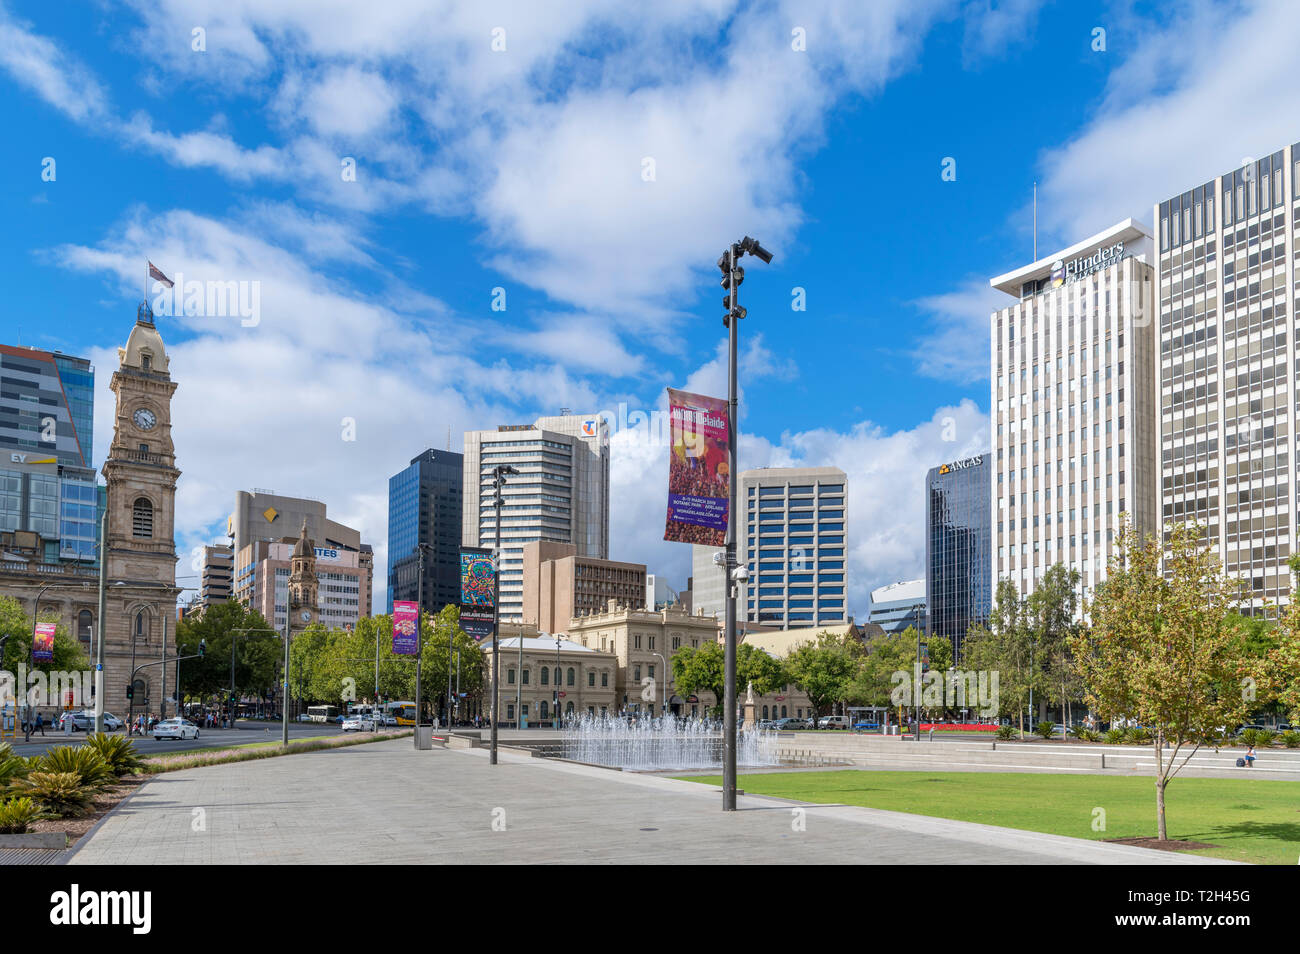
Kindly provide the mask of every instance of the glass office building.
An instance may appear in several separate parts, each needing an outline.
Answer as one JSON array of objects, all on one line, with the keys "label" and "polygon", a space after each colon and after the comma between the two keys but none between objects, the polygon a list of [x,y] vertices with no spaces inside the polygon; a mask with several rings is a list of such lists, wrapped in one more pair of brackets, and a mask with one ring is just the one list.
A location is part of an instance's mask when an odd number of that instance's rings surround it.
[{"label": "glass office building", "polygon": [[43,563],[68,562],[93,563],[96,559],[101,502],[92,455],[94,369],[88,360],[56,352],[0,345],[0,449],[5,457],[0,463],[0,531],[32,531],[40,536]]},{"label": "glass office building", "polygon": [[795,628],[847,623],[845,545],[847,476],[843,470],[831,467],[815,468],[770,468],[743,472],[740,476],[740,507],[745,516],[746,531],[742,558],[751,574],[743,605],[738,608],[738,619]]},{"label": "glass office building", "polygon": [[926,478],[926,630],[927,636],[949,638],[958,654],[969,625],[985,624],[989,618],[992,593],[992,545],[990,500],[992,471],[987,454],[948,463],[930,469]]},{"label": "glass office building", "polygon": [[434,614],[447,604],[460,602],[460,550],[462,541],[463,477],[464,458],[462,454],[430,449],[412,459],[409,466],[389,479],[387,611],[391,613],[394,600],[414,602],[419,594],[419,567],[418,544],[428,544],[431,548],[425,552],[423,606]]}]

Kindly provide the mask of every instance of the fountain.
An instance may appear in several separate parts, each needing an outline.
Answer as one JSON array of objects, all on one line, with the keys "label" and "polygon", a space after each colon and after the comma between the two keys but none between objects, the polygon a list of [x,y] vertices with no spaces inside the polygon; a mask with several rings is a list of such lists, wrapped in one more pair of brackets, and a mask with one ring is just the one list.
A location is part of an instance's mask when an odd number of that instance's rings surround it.
[{"label": "fountain", "polygon": [[[586,714],[566,721],[561,731],[562,758],[593,764],[618,767],[631,771],[687,770],[721,768],[723,752],[722,724],[717,721],[693,717],[684,719],[671,716],[624,718]],[[775,752],[775,734],[765,729],[738,730],[737,765],[749,767],[774,765],[778,762]]]}]

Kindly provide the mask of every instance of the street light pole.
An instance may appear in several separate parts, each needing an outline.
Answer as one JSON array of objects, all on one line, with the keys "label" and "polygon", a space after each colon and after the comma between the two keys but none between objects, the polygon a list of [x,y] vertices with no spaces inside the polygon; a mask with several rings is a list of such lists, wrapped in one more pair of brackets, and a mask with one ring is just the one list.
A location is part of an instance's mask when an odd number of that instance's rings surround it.
[{"label": "street light pole", "polygon": [[414,746],[419,749],[420,728],[422,724],[421,711],[422,640],[423,593],[424,571],[424,543],[417,543],[417,659],[415,689],[415,721]]},{"label": "street light pole", "polygon": [[561,640],[557,634],[555,640],[557,653],[556,682],[554,691],[555,707],[554,717],[556,732],[560,731],[560,705],[561,677],[562,669],[560,652],[561,648]]},{"label": "street light pole", "polygon": [[493,570],[494,592],[493,606],[494,620],[492,640],[492,683],[490,717],[490,764],[498,765],[499,682],[500,678],[499,625],[499,611],[501,552],[500,546],[503,499],[502,491],[506,476],[520,473],[513,467],[505,464],[494,467],[492,485],[494,489],[495,531],[495,543],[493,557]]},{"label": "street light pole", "polygon": [[98,600],[96,620],[97,647],[94,689],[95,693],[95,732],[102,735],[104,731],[104,678],[105,650],[104,627],[106,612],[106,549],[107,507],[101,517],[98,553],[99,564],[98,585]]},{"label": "street light pole", "polygon": [[748,252],[766,263],[771,261],[772,255],[755,240],[747,236],[739,242],[731,244],[717,263],[724,275],[721,283],[728,293],[724,301],[726,312],[724,323],[728,329],[728,421],[727,425],[729,454],[728,495],[728,517],[725,541],[725,561],[728,587],[725,604],[724,643],[724,706],[723,811],[736,811],[737,712],[736,707],[737,606],[739,583],[747,577],[737,559],[738,457],[737,434],[738,400],[738,322],[746,316],[746,310],[738,304],[738,287],[744,277],[743,269],[738,266],[738,259]]}]

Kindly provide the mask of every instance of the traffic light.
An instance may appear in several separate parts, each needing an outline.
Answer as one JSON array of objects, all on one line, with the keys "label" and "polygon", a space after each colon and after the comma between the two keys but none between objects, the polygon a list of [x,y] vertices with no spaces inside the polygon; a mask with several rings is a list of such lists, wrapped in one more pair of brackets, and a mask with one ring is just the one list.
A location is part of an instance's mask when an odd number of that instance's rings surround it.
[{"label": "traffic light", "polygon": [[737,303],[737,290],[744,280],[744,269],[735,262],[745,250],[733,246],[720,257],[717,264],[722,274],[720,285],[729,293],[723,298],[724,318],[724,325],[728,324],[731,317],[745,318],[746,310]]},{"label": "traffic light", "polygon": [[206,651],[206,639],[201,639],[198,648],[198,656],[201,658],[205,657]]},{"label": "traffic light", "polygon": [[134,696],[134,685],[128,685],[126,692],[126,696],[128,700],[132,700]]}]

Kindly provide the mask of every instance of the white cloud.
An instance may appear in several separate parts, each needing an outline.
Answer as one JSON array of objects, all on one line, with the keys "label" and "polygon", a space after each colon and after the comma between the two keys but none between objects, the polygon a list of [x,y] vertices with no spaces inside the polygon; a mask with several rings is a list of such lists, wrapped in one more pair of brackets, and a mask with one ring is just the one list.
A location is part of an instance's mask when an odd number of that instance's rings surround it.
[{"label": "white cloud", "polygon": [[52,106],[78,122],[97,120],[106,112],[106,92],[91,73],[61,51],[55,43],[32,32],[28,25],[15,20],[0,5],[0,67],[7,71],[15,82],[31,90]]},{"label": "white cloud", "polygon": [[[1165,23],[1130,21],[1125,29],[1132,42],[1127,58],[1110,76],[1104,103],[1081,133],[1046,155],[1039,195],[1040,222],[1056,232],[1062,246],[1077,241],[1130,215],[1152,226],[1152,205],[1238,167],[1244,157],[1264,155],[1299,139],[1294,98],[1296,42],[1300,34],[1300,6],[1289,0],[1246,0],[1228,5],[1198,3],[1171,13]],[[1112,46],[1126,38],[1111,31]]]},{"label": "white cloud", "polygon": [[353,67],[329,70],[306,95],[301,107],[312,126],[320,135],[353,138],[369,135],[385,128],[397,107],[397,99],[382,76]]},{"label": "white cloud", "polygon": [[918,371],[933,378],[960,383],[973,383],[987,380],[989,371],[990,315],[995,309],[1006,307],[1012,300],[1004,293],[991,288],[987,278],[976,277],[967,280],[955,290],[917,300],[914,304],[929,314],[930,328],[921,337],[912,353]]},{"label": "white cloud", "polygon": [[[872,589],[890,582],[924,576],[925,533],[924,478],[929,469],[947,461],[988,452],[988,416],[969,400],[956,406],[937,409],[929,420],[892,432],[865,420],[845,432],[824,429],[783,434],[777,442],[742,432],[739,438],[741,467],[836,466],[847,472],[849,486],[847,512],[849,611],[865,620]],[[690,546],[663,542],[668,450],[645,439],[644,432],[618,431],[612,439],[611,494],[619,505],[611,514],[611,558],[647,562],[651,571],[666,574],[672,586],[681,588],[690,574]],[[944,440],[945,433],[956,435],[953,441]]]}]

